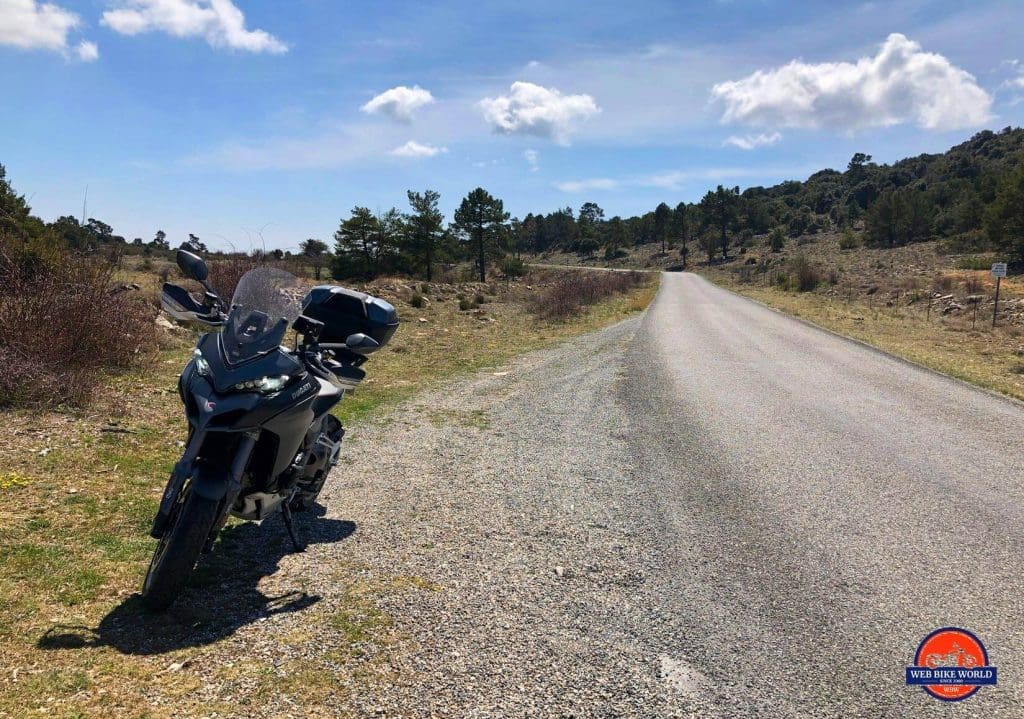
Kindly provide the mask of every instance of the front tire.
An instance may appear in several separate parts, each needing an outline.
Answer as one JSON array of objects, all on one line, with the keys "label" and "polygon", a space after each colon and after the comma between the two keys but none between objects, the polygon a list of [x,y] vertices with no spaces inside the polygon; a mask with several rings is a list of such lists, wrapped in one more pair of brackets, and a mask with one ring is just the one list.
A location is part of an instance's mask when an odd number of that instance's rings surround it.
[{"label": "front tire", "polygon": [[147,572],[142,591],[142,597],[148,607],[155,610],[164,610],[172,604],[186,584],[218,516],[219,501],[203,498],[186,487],[183,491],[185,497],[178,504],[169,524],[155,551]]}]

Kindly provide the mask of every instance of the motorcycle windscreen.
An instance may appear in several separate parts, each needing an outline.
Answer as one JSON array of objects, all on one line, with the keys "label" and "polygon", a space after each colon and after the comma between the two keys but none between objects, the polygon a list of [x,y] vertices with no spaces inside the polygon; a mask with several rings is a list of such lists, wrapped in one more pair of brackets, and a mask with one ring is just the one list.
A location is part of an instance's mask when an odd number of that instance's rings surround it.
[{"label": "motorcycle windscreen", "polygon": [[232,308],[223,332],[220,337],[226,360],[231,364],[237,364],[275,349],[282,343],[288,328],[301,312],[301,303],[306,291],[293,275],[278,268],[260,267],[245,274],[239,282],[232,299]]}]

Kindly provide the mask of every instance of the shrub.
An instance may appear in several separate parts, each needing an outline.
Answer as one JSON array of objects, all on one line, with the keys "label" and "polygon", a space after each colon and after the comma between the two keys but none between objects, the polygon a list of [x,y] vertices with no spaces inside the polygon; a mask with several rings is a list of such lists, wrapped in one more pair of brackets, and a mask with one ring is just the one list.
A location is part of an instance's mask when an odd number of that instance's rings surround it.
[{"label": "shrub", "polygon": [[0,361],[5,369],[0,375],[0,406],[80,406],[87,403],[105,372],[155,357],[159,334],[154,322],[157,310],[153,302],[134,291],[111,293],[116,264],[99,257],[62,252],[46,259],[27,256],[17,243],[0,235]]},{"label": "shrub", "polygon": [[809,292],[814,290],[822,280],[821,275],[815,266],[803,256],[798,256],[793,262],[792,266],[794,274],[794,288],[800,292]]},{"label": "shrub", "polygon": [[416,291],[411,297],[409,301],[410,305],[415,308],[422,308],[425,304],[425,299],[423,295]]},{"label": "shrub", "polygon": [[846,251],[856,249],[860,244],[858,239],[851,229],[847,229],[842,235],[839,241],[839,250]]},{"label": "shrub", "polygon": [[983,257],[972,256],[962,258],[957,263],[957,268],[967,270],[989,270],[993,261]]},{"label": "shrub", "polygon": [[771,233],[769,237],[769,246],[772,252],[779,252],[783,249],[785,242],[785,234],[781,227],[776,227]]},{"label": "shrub", "polygon": [[512,278],[521,277],[526,274],[526,267],[524,262],[520,259],[513,257],[506,257],[502,262],[500,268],[503,275]]},{"label": "shrub", "polygon": [[467,311],[473,309],[477,306],[474,302],[466,298],[463,297],[459,299],[459,311]]},{"label": "shrub", "polygon": [[484,304],[488,301],[485,295],[481,293],[477,293],[474,298],[475,305],[479,305]]},{"label": "shrub", "polygon": [[209,276],[207,281],[217,294],[226,302],[230,302],[239,281],[243,275],[262,264],[257,258],[241,255],[208,262]]},{"label": "shrub", "polygon": [[559,276],[554,283],[532,297],[527,306],[530,312],[541,319],[552,320],[563,320],[578,313],[585,307],[596,303],[615,294],[627,291],[644,282],[644,273],[631,272],[570,271]]}]

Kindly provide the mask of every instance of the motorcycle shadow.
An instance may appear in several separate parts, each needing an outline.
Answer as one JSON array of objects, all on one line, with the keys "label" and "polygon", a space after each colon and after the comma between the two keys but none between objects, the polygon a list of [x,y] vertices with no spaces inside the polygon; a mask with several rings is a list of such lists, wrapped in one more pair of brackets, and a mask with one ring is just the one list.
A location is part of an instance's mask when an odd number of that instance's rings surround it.
[{"label": "motorcycle shadow", "polygon": [[[268,596],[258,589],[259,582],[277,571],[280,560],[294,551],[281,518],[278,514],[260,525],[248,522],[224,528],[211,554],[202,557],[187,587],[171,608],[163,613],[147,610],[138,594],[132,595],[110,611],[95,628],[59,625],[50,628],[36,643],[39,649],[70,649],[109,646],[124,654],[149,655],[209,644],[229,636],[242,626],[279,614],[304,610],[320,601],[322,597],[302,591],[291,591],[278,596]],[[354,522],[319,517],[310,522],[309,514],[322,515],[325,511],[317,506],[309,513],[296,516],[296,529],[300,541],[308,545],[343,541],[357,530]]]}]

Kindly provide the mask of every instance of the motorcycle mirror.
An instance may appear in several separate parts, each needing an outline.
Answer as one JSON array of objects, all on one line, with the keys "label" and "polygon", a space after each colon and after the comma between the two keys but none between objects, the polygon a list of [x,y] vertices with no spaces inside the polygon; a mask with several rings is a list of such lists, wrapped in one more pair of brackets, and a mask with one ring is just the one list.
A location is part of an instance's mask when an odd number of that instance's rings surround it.
[{"label": "motorcycle mirror", "polygon": [[352,350],[363,350],[376,348],[380,346],[376,340],[362,333],[356,333],[347,337],[345,343],[348,348]]},{"label": "motorcycle mirror", "polygon": [[206,264],[202,258],[190,252],[183,250],[178,250],[176,257],[176,261],[184,276],[202,283],[207,279],[208,273],[208,269]]}]

